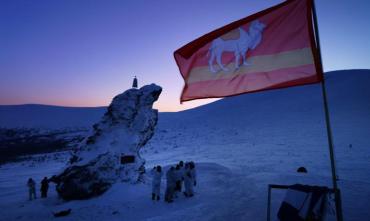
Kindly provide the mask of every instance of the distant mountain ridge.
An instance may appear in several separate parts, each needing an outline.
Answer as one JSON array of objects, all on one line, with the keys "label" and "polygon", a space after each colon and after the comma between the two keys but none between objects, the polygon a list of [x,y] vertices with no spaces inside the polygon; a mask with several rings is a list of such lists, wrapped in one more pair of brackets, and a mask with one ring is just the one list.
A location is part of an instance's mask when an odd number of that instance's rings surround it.
[{"label": "distant mountain ridge", "polygon": [[27,104],[23,105],[0,105],[0,127],[5,128],[16,128],[20,127],[29,128],[53,129],[72,128],[84,128],[89,127],[100,119],[100,118],[104,113],[107,107],[70,107],[54,106],[34,104]]},{"label": "distant mountain ridge", "polygon": [[[15,128],[20,127],[29,128],[52,129],[75,128],[88,128],[99,120],[105,112],[106,107],[68,107],[33,104],[27,104],[23,105],[0,105],[0,128]],[[222,99],[212,103],[191,109],[178,112],[168,113],[160,112],[159,122],[168,121],[173,122],[174,118],[189,118],[193,119],[198,117],[204,121],[211,120],[206,117],[210,115],[232,114],[231,113],[239,114],[241,110],[245,110],[245,113],[252,114],[257,114],[249,111],[249,106],[252,102],[261,108],[271,108],[262,104],[271,98],[271,105],[282,96],[292,96],[292,90],[296,90],[301,96],[308,100],[321,100],[321,89],[304,88],[308,86],[300,86],[293,88],[274,90],[274,96],[268,95],[270,91],[248,94]],[[370,82],[370,70],[342,70],[338,71],[333,71],[325,73],[327,81],[327,86],[329,105],[329,109],[333,102],[340,104],[351,102],[351,107],[355,106],[358,111],[367,111],[370,107],[370,103],[364,106],[363,99],[370,98],[370,90],[368,90],[368,82]],[[299,107],[289,107],[290,103],[287,103],[287,109],[297,109]],[[231,107],[237,107],[238,110],[229,110]]]}]

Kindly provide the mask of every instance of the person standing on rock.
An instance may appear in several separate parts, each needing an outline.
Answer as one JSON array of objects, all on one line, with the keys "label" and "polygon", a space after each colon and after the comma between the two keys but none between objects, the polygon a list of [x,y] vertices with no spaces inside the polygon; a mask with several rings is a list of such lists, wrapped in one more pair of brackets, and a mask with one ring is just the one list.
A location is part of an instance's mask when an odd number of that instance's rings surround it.
[{"label": "person standing on rock", "polygon": [[161,184],[162,170],[161,166],[157,165],[159,166],[154,167],[151,172],[152,172],[153,179],[152,180],[152,200],[160,200],[160,188]]},{"label": "person standing on rock", "polygon": [[136,75],[133,80],[132,88],[138,88],[138,81],[136,77]]},{"label": "person standing on rock", "polygon": [[36,185],[33,179],[31,178],[30,177],[27,183],[28,188],[29,192],[29,200],[36,199]]},{"label": "person standing on rock", "polygon": [[47,196],[47,194],[49,186],[49,182],[47,178],[48,177],[44,177],[44,178],[41,182],[41,198],[46,198]]},{"label": "person standing on rock", "polygon": [[176,184],[175,172],[175,168],[173,167],[171,167],[167,172],[166,174],[167,184],[165,196],[165,201],[169,203],[173,202],[173,196]]}]

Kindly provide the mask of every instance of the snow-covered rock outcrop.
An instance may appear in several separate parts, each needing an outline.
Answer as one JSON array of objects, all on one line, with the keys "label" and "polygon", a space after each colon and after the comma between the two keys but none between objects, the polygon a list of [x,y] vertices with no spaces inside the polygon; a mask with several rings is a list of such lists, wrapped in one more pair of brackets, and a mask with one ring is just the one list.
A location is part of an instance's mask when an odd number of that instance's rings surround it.
[{"label": "snow-covered rock outcrop", "polygon": [[99,195],[108,189],[114,182],[121,181],[134,183],[140,181],[140,176],[145,170],[144,166],[145,160],[140,157],[139,151],[153,135],[158,117],[158,111],[152,108],[153,103],[157,100],[163,88],[153,84],[138,89],[132,88],[116,96],[108,107],[106,112],[100,121],[94,125],[90,135],[86,138],[74,152],[69,163],[63,172],[58,175],[54,176],[52,180],[57,183],[57,191],[62,198],[67,200],[76,199],[85,199]]}]

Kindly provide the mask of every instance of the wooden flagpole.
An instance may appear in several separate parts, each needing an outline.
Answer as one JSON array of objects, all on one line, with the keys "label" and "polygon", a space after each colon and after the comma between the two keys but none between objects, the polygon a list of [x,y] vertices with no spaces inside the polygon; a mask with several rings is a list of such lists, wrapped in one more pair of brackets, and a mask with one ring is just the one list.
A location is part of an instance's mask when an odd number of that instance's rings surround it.
[{"label": "wooden flagpole", "polygon": [[[331,164],[332,178],[334,192],[335,200],[336,212],[337,220],[339,221],[343,221],[343,218],[341,202],[340,192],[337,185],[337,179],[335,163],[333,142],[331,126],[330,121],[329,111],[328,107],[326,91],[325,82],[325,77],[324,75],[321,84],[323,97],[323,101],[325,113],[325,117],[326,123],[327,133],[329,148]],[[321,55],[321,51],[319,38],[319,34],[317,20],[316,10],[314,0],[312,0],[313,12],[313,16],[315,32],[315,36],[316,44],[320,61],[321,61],[321,65],[323,64]]]}]

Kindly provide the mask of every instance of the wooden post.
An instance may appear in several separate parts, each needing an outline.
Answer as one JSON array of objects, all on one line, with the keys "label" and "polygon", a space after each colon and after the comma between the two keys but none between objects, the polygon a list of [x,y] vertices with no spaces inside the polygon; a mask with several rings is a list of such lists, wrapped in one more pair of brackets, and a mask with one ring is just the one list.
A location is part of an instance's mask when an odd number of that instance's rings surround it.
[{"label": "wooden post", "polygon": [[271,185],[268,185],[268,199],[267,214],[267,221],[270,221],[270,212],[271,214],[270,210],[271,210],[270,206],[271,202]]},{"label": "wooden post", "polygon": [[[335,198],[336,212],[337,220],[339,221],[343,221],[343,217],[341,203],[340,191],[338,189],[337,183],[337,179],[335,163],[334,152],[332,134],[329,111],[327,100],[326,90],[325,83],[325,77],[324,75],[321,84],[323,97],[323,101],[325,113],[326,126],[327,130],[327,135],[329,147],[331,165],[332,177],[333,186]],[[316,10],[314,0],[312,0],[313,6],[313,16],[315,32],[315,37],[317,49],[319,53],[319,58],[322,64],[321,50],[320,46],[319,35],[317,20]]]}]

